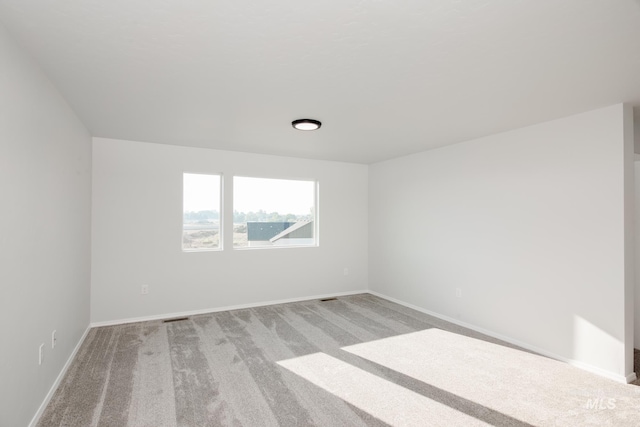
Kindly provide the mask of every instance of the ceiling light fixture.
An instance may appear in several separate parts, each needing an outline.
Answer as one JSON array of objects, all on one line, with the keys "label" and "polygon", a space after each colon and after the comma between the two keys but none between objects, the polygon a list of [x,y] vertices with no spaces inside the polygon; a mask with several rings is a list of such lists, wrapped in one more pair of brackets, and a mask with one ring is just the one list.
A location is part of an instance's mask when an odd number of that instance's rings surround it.
[{"label": "ceiling light fixture", "polygon": [[321,126],[321,122],[317,120],[309,119],[300,119],[292,121],[292,125],[297,130],[309,131],[318,130]]}]

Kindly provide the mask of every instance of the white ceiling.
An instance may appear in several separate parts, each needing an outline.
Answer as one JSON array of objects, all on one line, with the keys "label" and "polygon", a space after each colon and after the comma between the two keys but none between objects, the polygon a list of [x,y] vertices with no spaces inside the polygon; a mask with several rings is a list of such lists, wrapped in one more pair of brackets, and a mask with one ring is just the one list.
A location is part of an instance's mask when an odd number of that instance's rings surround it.
[{"label": "white ceiling", "polygon": [[[0,19],[23,47],[32,53],[81,118],[94,136],[342,161],[370,163],[622,102],[640,106],[640,0],[273,0],[0,0]],[[316,132],[293,131],[290,121],[306,117],[320,119],[324,126]]]}]

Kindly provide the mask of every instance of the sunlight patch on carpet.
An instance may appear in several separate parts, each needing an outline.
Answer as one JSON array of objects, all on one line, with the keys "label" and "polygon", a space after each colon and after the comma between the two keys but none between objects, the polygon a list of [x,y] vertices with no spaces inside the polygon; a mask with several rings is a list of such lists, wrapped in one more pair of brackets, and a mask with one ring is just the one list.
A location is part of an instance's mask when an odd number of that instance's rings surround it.
[{"label": "sunlight patch on carpet", "polygon": [[422,427],[428,425],[467,426],[490,426],[488,424],[440,403],[323,353],[316,353],[305,356],[277,362],[283,367],[380,420],[392,426],[417,426]]},{"label": "sunlight patch on carpet", "polygon": [[571,425],[636,425],[635,413],[640,405],[640,389],[608,380],[558,361],[500,345],[434,328],[346,347],[343,350],[498,412],[534,425],[564,424]]}]

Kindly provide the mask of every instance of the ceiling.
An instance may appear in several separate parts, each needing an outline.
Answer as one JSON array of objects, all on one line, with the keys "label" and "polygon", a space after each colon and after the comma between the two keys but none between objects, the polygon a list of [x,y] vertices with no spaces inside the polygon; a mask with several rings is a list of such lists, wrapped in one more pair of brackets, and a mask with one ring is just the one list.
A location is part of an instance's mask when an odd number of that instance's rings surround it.
[{"label": "ceiling", "polygon": [[[0,19],[14,37],[37,60],[94,136],[180,145],[362,163],[371,163],[623,102],[640,107],[640,0],[321,0],[65,0],[0,0]],[[317,132],[294,131],[289,122],[306,117],[322,120],[324,126]]]}]

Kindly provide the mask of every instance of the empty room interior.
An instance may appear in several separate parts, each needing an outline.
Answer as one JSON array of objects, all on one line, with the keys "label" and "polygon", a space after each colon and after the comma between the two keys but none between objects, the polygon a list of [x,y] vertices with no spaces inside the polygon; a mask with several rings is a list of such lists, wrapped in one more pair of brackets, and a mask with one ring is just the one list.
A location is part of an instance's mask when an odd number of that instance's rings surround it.
[{"label": "empty room interior", "polygon": [[146,0],[86,1],[0,0],[0,256],[0,319],[4,326],[0,360],[0,427],[107,426],[121,427],[222,426],[640,426],[640,202],[640,0],[563,0],[366,1]]}]

